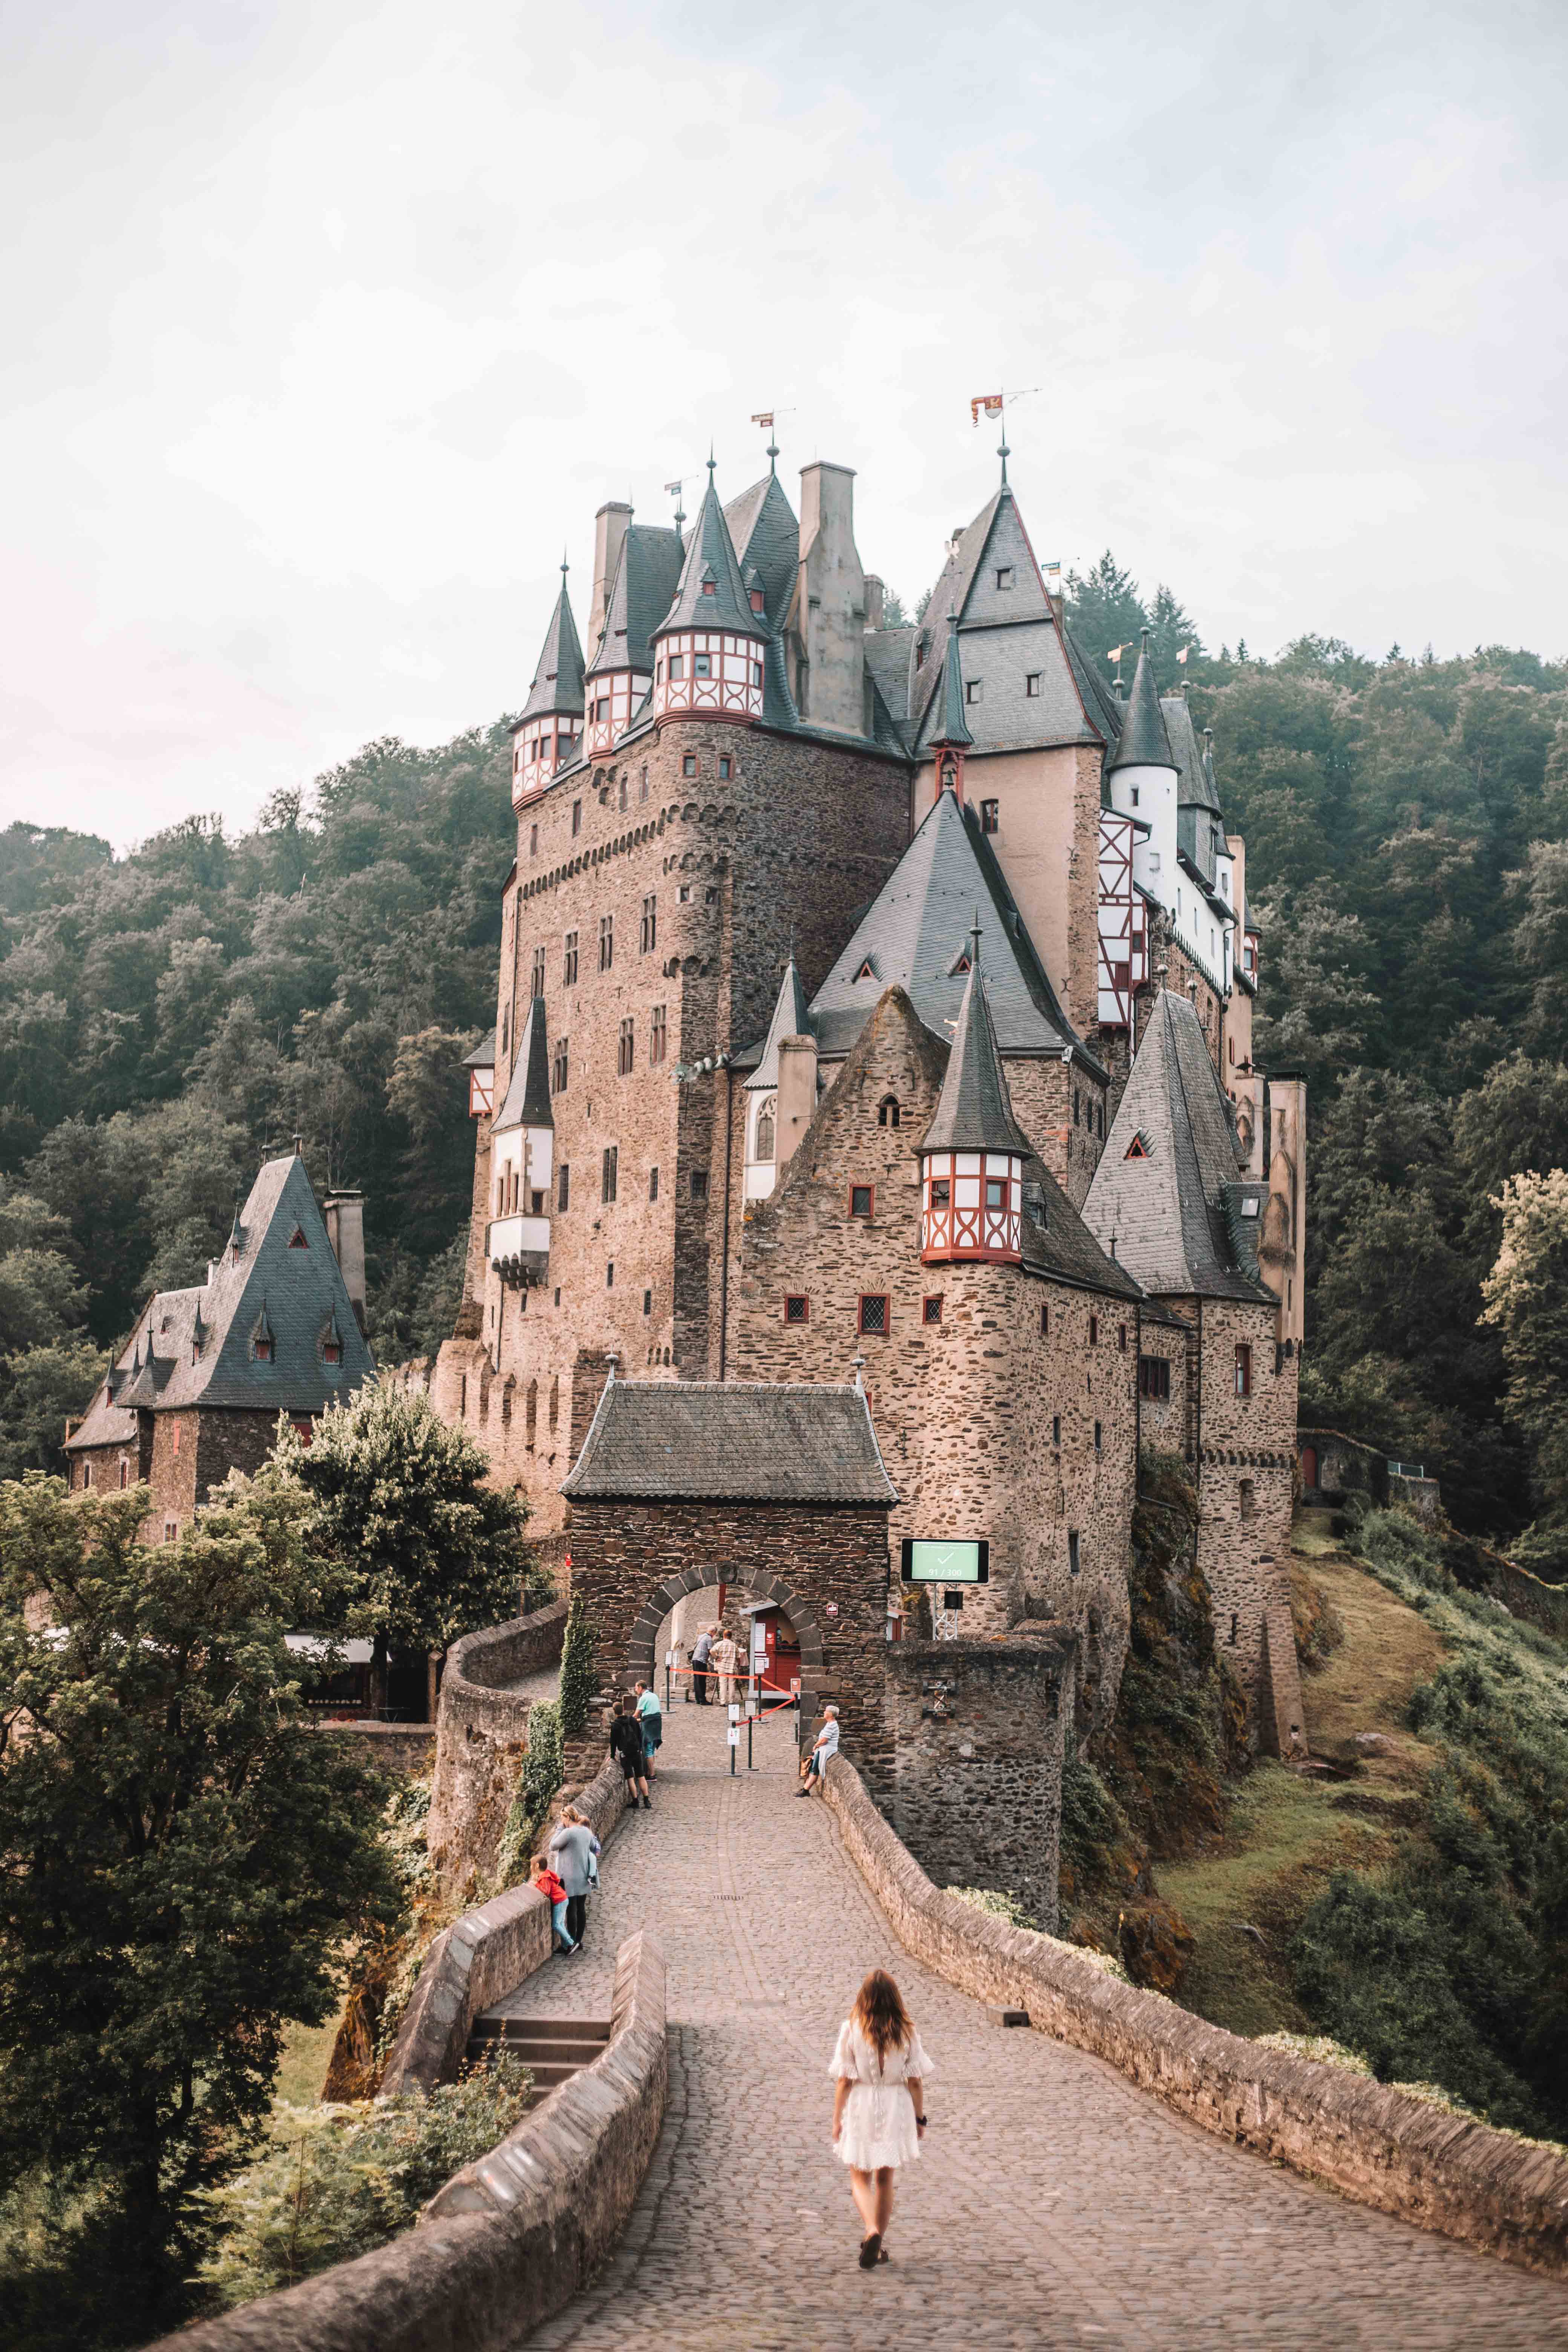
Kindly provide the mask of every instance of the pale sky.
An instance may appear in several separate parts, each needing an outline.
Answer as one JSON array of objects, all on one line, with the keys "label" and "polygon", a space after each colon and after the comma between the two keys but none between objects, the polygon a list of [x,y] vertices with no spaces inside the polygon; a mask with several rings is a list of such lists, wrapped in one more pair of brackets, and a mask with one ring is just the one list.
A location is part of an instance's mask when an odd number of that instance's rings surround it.
[{"label": "pale sky", "polygon": [[855,466],[860,555],[911,601],[995,481],[995,427],[970,428],[971,394],[1030,387],[1009,418],[1013,477],[1038,556],[1086,564],[1108,543],[1146,588],[1168,580],[1209,639],[1269,651],[1312,627],[1378,652],[1501,640],[1563,656],[1568,207],[1561,107],[1568,20],[1562,5],[1126,5],[1117,11],[851,0],[769,9],[414,0],[0,0],[0,375],[7,420],[0,467],[0,817],[78,825],[125,845],[194,811],[245,825],[264,800],[386,733],[429,744],[521,705],[566,551],[580,628],[589,602],[594,509],[609,496],[664,520],[664,481],[684,476],[692,509],[711,438],[726,499],[765,469],[752,411],[775,408],[786,488],[814,455]]}]

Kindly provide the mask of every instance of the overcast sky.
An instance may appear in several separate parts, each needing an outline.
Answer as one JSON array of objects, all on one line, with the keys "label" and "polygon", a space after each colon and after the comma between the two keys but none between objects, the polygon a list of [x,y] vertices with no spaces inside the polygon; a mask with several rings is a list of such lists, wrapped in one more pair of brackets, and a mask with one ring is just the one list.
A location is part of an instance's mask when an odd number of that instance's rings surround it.
[{"label": "overcast sky", "polygon": [[771,9],[431,0],[0,0],[0,815],[100,830],[121,846],[194,810],[245,824],[273,789],[308,781],[378,733],[433,743],[521,704],[566,549],[584,625],[596,505],[628,495],[645,521],[668,515],[667,478],[700,486],[710,436],[727,498],[764,469],[752,410],[776,408],[784,478],[817,454],[855,466],[862,560],[912,599],[995,480],[994,427],[970,428],[970,395],[1016,385],[1012,472],[1038,556],[1082,565],[1108,544],[1146,588],[1168,580],[1209,639],[1270,650],[1311,627],[1374,651],[1502,640],[1564,655],[1565,172],[1561,106],[1568,11],[1551,4],[1073,7],[780,1]]}]

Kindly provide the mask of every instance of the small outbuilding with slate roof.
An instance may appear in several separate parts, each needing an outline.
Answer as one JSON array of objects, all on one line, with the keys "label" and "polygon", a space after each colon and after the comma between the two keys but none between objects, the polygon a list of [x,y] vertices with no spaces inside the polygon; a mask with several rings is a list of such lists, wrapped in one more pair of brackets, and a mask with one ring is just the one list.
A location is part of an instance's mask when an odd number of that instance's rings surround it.
[{"label": "small outbuilding with slate roof", "polygon": [[313,1419],[331,1402],[344,1402],[375,1369],[302,1159],[292,1152],[265,1164],[204,1285],[153,1295],[81,1419],[68,1425],[66,1450],[70,1485],[77,1490],[147,1485],[150,1492],[142,1538],[170,1539],[235,1467],[251,1473],[271,1451],[280,1413],[308,1435]]}]

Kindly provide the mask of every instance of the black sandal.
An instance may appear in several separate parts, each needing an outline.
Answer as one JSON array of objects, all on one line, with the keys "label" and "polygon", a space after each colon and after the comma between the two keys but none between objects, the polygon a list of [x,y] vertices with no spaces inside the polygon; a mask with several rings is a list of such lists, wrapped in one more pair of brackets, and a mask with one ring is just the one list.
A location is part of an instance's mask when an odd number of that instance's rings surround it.
[{"label": "black sandal", "polygon": [[859,2267],[866,2271],[875,2267],[879,2260],[881,2241],[879,2232],[872,2232],[862,2241],[859,2251],[858,2259]]}]

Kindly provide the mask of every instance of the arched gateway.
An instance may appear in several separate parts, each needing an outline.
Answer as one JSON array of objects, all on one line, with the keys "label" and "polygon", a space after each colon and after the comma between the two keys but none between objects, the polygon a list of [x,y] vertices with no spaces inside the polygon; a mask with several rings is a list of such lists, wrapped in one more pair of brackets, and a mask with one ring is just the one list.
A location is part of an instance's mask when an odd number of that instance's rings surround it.
[{"label": "arched gateway", "polygon": [[839,1705],[847,1748],[874,1780],[883,1777],[892,1759],[885,1667],[890,1575],[887,1517],[898,1497],[882,1462],[863,1390],[850,1385],[616,1381],[612,1370],[578,1459],[561,1489],[570,1507],[571,1590],[583,1596],[594,1630],[600,1685],[653,1677],[655,1637],[667,1613],[684,1594],[723,1582],[779,1603],[800,1635],[803,1691],[810,1700]]}]

